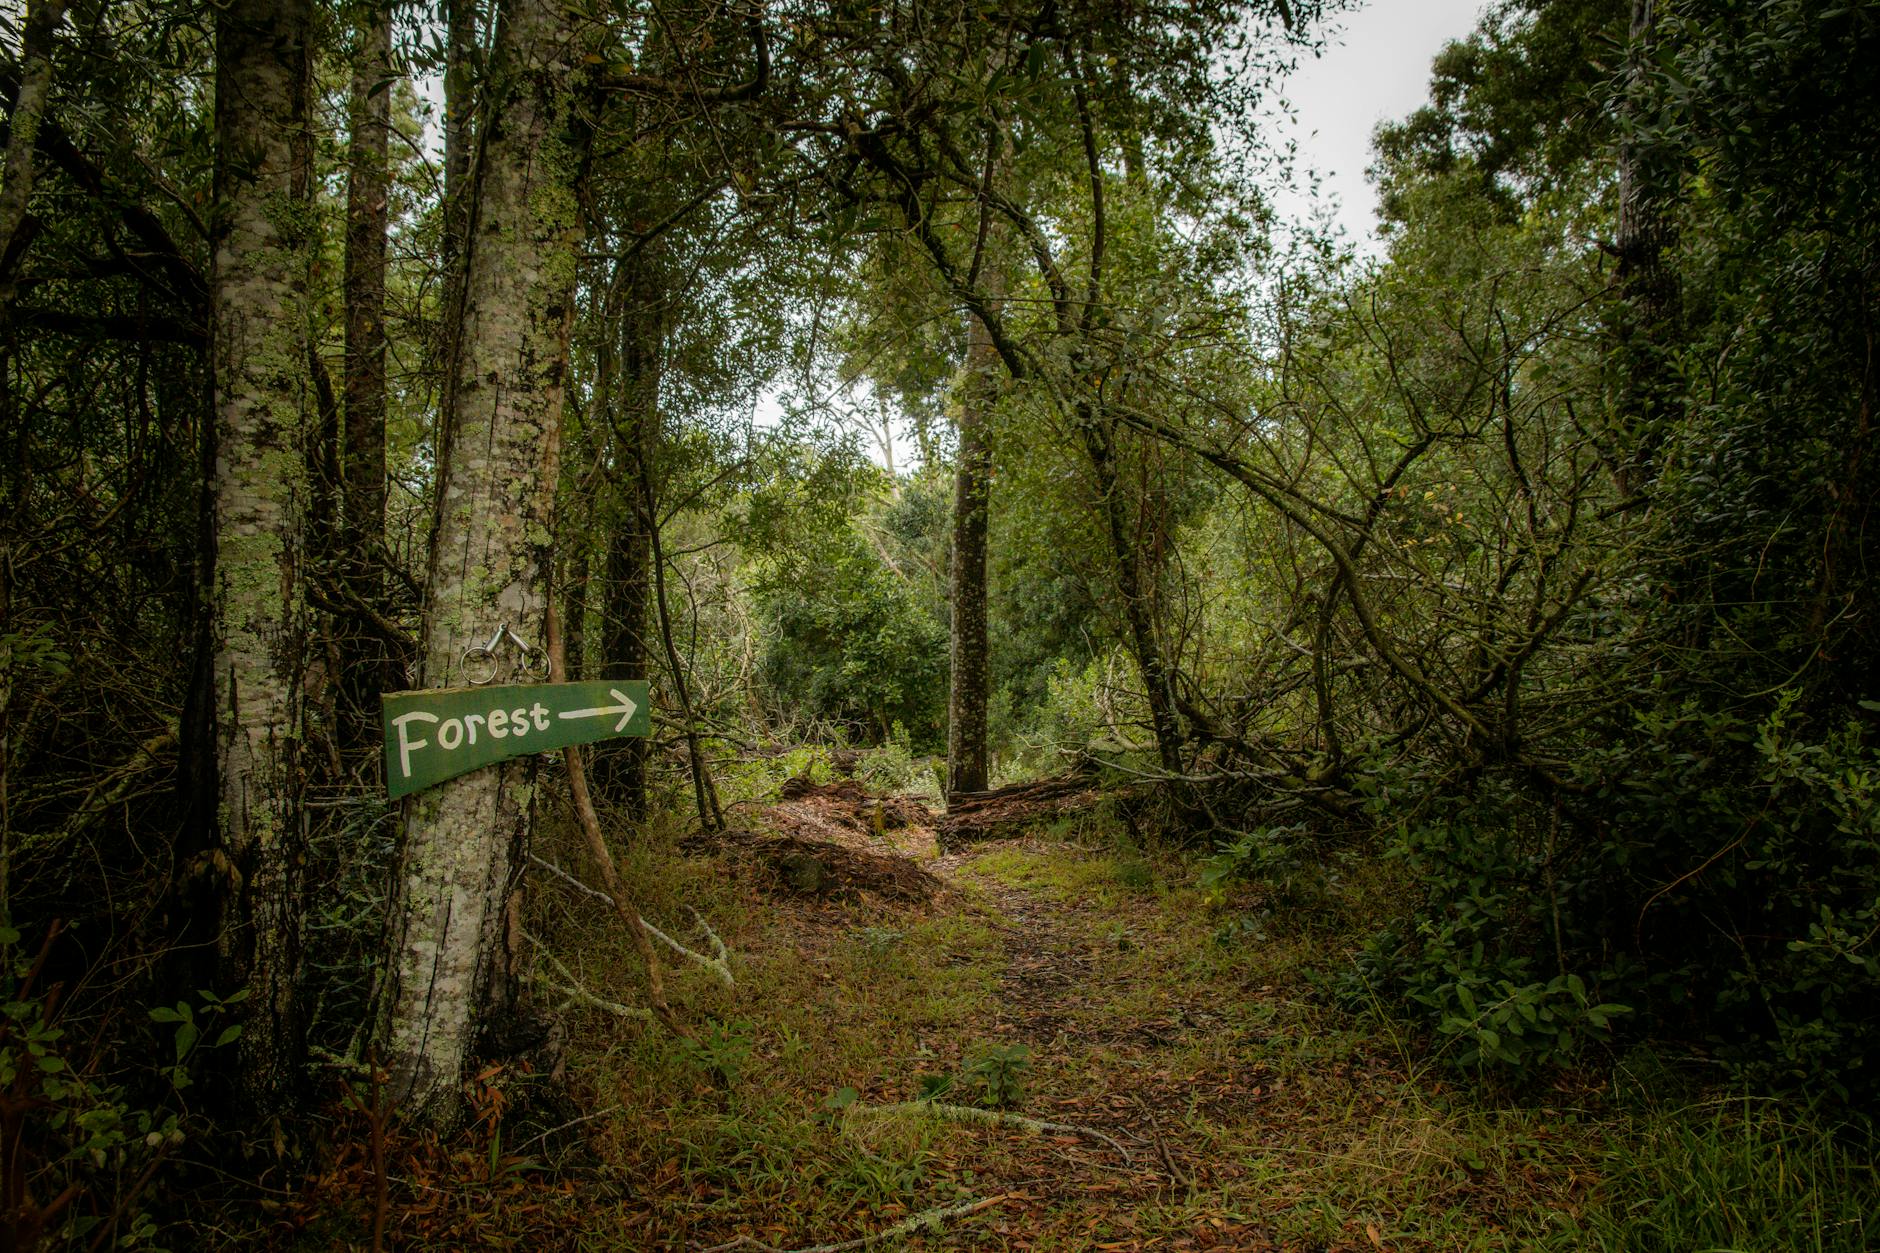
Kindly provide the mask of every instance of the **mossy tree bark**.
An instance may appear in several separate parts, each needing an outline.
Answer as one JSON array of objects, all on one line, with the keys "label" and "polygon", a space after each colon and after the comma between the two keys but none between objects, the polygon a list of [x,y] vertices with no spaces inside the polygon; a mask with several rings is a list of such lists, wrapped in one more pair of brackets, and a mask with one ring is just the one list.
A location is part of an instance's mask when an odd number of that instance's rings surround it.
[{"label": "mossy tree bark", "polygon": [[6,163],[0,186],[0,326],[9,321],[14,292],[13,277],[33,230],[27,210],[37,170],[34,149],[52,81],[52,40],[66,9],[64,0],[28,0],[23,27],[18,91],[10,105]]},{"label": "mossy tree bark", "polygon": [[[1161,767],[1171,778],[1183,775],[1186,736],[1175,698],[1173,670],[1162,643],[1152,596],[1155,571],[1137,540],[1118,467],[1115,423],[1096,404],[1078,404],[1077,427],[1093,471],[1115,571],[1118,604],[1144,684],[1144,692]],[[1147,499],[1138,502],[1137,511],[1149,508]]]},{"label": "mossy tree bark", "polygon": [[[345,435],[342,461],[344,525],[341,538],[345,579],[357,601],[376,610],[384,599],[378,554],[383,541],[385,500],[386,334],[385,327],[389,109],[392,83],[390,2],[384,0],[366,7],[359,20],[351,90],[345,263]],[[355,751],[370,746],[377,738],[377,694],[392,685],[392,647],[381,631],[354,628],[340,632],[344,743]]]},{"label": "mossy tree bark", "polygon": [[[535,644],[545,640],[554,495],[580,236],[575,185],[582,160],[573,109],[582,63],[569,11],[556,0],[511,0],[499,10],[472,184],[462,296],[441,421],[437,514],[431,549],[420,663],[422,684],[441,687],[459,679],[457,662],[465,648],[505,622]],[[385,1034],[395,1096],[411,1117],[440,1129],[455,1125],[461,1114],[460,1082],[482,1021],[510,1006],[515,990],[503,913],[533,813],[535,761],[524,758],[464,775],[406,802],[403,852],[392,905]]]},{"label": "mossy tree bark", "polygon": [[308,282],[318,234],[312,203],[310,0],[230,0],[217,19],[216,152],[212,290],[215,452],[210,485],[214,547],[211,618],[219,795],[218,824],[228,885],[218,938],[225,979],[248,987],[250,1012],[241,1042],[243,1095],[259,1109],[279,1108],[299,1071],[302,1023],[295,992],[302,930],[297,879],[302,835],[303,677],[308,630],[305,553],[311,488],[305,445],[309,432]]}]

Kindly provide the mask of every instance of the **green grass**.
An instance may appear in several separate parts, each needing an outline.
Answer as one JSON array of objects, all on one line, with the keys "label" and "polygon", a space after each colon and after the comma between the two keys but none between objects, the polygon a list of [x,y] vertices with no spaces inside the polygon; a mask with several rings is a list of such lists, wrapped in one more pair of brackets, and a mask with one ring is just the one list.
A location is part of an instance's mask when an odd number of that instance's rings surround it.
[{"label": "green grass", "polygon": [[1872,1130],[1822,1124],[1802,1112],[1768,1099],[1736,1097],[1681,1108],[1654,1110],[1628,1125],[1613,1128],[1603,1156],[1602,1204],[1587,1214],[1576,1235],[1584,1248],[1648,1252],[1680,1250],[1787,1251],[1867,1250],[1880,1245],[1880,1176],[1875,1172]]}]

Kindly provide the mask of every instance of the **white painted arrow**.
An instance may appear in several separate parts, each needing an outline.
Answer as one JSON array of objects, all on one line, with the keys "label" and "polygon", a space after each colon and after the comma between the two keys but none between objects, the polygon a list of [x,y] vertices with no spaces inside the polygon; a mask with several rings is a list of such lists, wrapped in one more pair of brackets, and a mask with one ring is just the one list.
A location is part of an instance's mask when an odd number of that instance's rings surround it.
[{"label": "white painted arrow", "polygon": [[562,711],[557,714],[560,719],[569,719],[612,716],[617,713],[621,715],[615,732],[625,731],[638,706],[634,701],[619,690],[610,688],[608,693],[621,703],[615,706]]}]

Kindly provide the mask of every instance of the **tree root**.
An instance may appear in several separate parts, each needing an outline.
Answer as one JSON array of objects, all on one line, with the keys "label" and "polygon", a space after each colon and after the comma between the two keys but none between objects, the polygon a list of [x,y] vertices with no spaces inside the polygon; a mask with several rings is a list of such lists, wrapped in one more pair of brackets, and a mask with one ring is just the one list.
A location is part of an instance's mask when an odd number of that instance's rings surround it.
[{"label": "tree root", "polygon": [[958,1122],[988,1125],[1008,1125],[1038,1133],[1071,1134],[1106,1144],[1117,1152],[1126,1166],[1133,1165],[1129,1152],[1120,1142],[1103,1132],[1085,1126],[1055,1122],[984,1108],[918,1100],[884,1105],[855,1105],[850,1108],[854,1114],[869,1113],[898,1115],[911,1114]]},{"label": "tree root", "polygon": [[732,1250],[751,1249],[763,1253],[844,1253],[886,1240],[913,1234],[924,1229],[937,1230],[942,1223],[987,1209],[1008,1199],[1006,1193],[990,1198],[957,1202],[917,1213],[883,1230],[852,1240],[784,1250],[748,1236],[741,1236],[729,1242],[704,1249],[699,1253],[728,1253]]}]

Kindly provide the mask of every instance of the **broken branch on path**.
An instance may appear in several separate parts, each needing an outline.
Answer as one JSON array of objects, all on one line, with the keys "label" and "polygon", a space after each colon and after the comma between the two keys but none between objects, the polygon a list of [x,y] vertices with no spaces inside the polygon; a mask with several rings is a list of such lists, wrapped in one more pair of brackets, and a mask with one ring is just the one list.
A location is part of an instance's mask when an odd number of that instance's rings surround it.
[{"label": "broken branch on path", "polygon": [[957,1202],[918,1213],[876,1233],[839,1243],[831,1243],[786,1250],[778,1248],[749,1236],[740,1236],[729,1242],[704,1249],[699,1253],[728,1253],[732,1250],[753,1249],[763,1253],[844,1253],[886,1240],[913,1234],[923,1229],[936,1229],[947,1220],[967,1216],[995,1206],[1010,1198],[1009,1193],[989,1198]]},{"label": "broken branch on path", "polygon": [[991,1125],[1009,1125],[1037,1133],[1053,1133],[1074,1135],[1107,1144],[1117,1152],[1127,1167],[1133,1164],[1128,1150],[1118,1141],[1106,1133],[1089,1127],[1031,1118],[1027,1116],[972,1106],[917,1100],[883,1105],[855,1105],[850,1108],[855,1116],[864,1113],[925,1116],[950,1121]]},{"label": "broken branch on path", "polygon": [[[693,1033],[681,1022],[666,1000],[660,963],[647,929],[626,894],[606,842],[587,785],[582,755],[578,746],[569,745],[563,751],[571,795],[582,832],[616,911],[627,929],[647,970],[649,1000],[654,1014],[668,1030],[681,1037],[691,1039]],[[552,681],[561,682],[566,680],[566,664],[558,616],[551,598],[547,616],[547,643]]]},{"label": "broken branch on path", "polygon": [[[698,927],[712,947],[715,956],[708,957],[676,940],[640,915],[640,925],[680,956],[712,972],[728,987],[736,987],[736,981],[730,969],[730,952],[700,912],[693,907],[692,913]],[[578,891],[617,909],[616,900],[606,892],[593,888],[553,863],[530,852],[526,859],[539,868],[547,871]]]},{"label": "broken branch on path", "polygon": [[558,992],[572,1000],[626,1019],[637,1020],[651,1020],[654,1012],[642,1007],[630,1006],[601,997],[587,989],[561,961],[537,938],[525,931],[524,934],[534,946],[541,957],[545,958],[567,982],[562,983],[550,978],[538,970],[532,973],[534,980],[552,991]]}]

